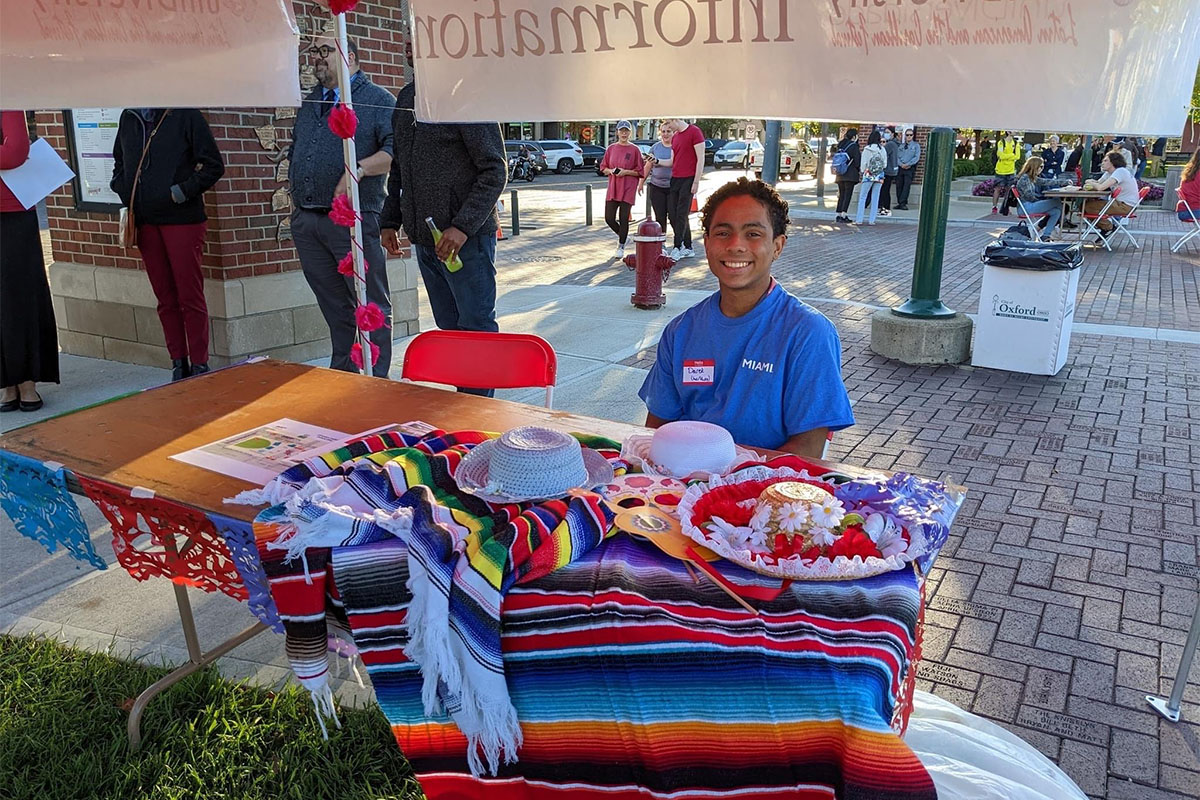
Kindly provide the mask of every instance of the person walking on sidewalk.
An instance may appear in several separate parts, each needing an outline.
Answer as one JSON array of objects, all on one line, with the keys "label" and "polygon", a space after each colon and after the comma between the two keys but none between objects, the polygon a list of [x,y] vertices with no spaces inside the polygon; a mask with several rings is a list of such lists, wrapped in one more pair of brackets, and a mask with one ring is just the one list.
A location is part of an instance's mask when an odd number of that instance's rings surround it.
[{"label": "person walking on sidewalk", "polygon": [[607,148],[600,164],[601,173],[608,176],[608,186],[605,205],[605,221],[618,237],[618,246],[612,258],[619,260],[624,259],[632,206],[635,201],[645,166],[640,148],[630,142],[633,127],[628,120],[620,120],[617,124],[617,141]]},{"label": "person walking on sidewalk", "polygon": [[[844,136],[838,143],[835,152],[834,163],[838,193],[835,221],[845,223],[851,222],[848,212],[851,203],[854,187],[861,179],[860,162],[861,152],[857,141],[858,131],[856,127],[847,129]],[[837,172],[839,160],[845,163],[842,173]]]},{"label": "person walking on sidewalk", "polygon": [[897,151],[898,172],[896,178],[896,209],[901,210],[908,210],[908,201],[911,188],[915,175],[917,165],[921,157],[921,148],[919,143],[915,141],[913,128],[906,128],[903,133],[903,140]]},{"label": "person walking on sidewalk", "polygon": [[675,261],[694,256],[689,218],[692,200],[698,193],[703,172],[705,137],[697,126],[679,118],[669,120],[673,132],[671,185],[668,206],[674,236],[673,240],[674,246],[670,254]]},{"label": "person walking on sidewalk", "polygon": [[890,216],[892,203],[892,187],[898,175],[898,157],[899,143],[896,139],[896,126],[887,126],[883,132],[883,145],[887,158],[887,163],[882,186],[882,191],[879,203],[879,216]]},{"label": "person walking on sidewalk", "polygon": [[209,372],[209,323],[201,264],[207,226],[203,195],[225,174],[222,156],[204,116],[196,109],[161,109],[141,108],[122,111],[113,150],[114,164],[110,187],[135,217],[138,247],[157,301],[157,310],[172,365],[172,381]]},{"label": "person walking on sidewalk", "polygon": [[992,214],[999,214],[999,205],[1001,198],[1006,196],[1015,182],[1016,162],[1020,155],[1020,146],[1007,132],[1001,131],[997,140],[996,151],[997,160],[995,168],[993,190],[993,203]]},{"label": "person walking on sidewalk", "polygon": [[[503,137],[498,123],[446,124],[418,122],[415,116],[415,80],[400,90],[393,120],[396,152],[388,182],[388,194],[381,217],[384,244],[394,256],[402,253],[398,230],[403,227],[413,247],[437,327],[443,330],[496,331],[496,232],[499,222],[495,206],[507,183],[508,169]],[[443,234],[437,243],[424,220],[430,217]],[[457,255],[463,266],[451,274],[445,262]],[[494,396],[494,389],[459,389],[465,393]]]},{"label": "person walking on sidewalk", "polygon": [[[297,112],[289,155],[289,180],[294,209],[292,215],[292,234],[302,269],[330,331],[331,349],[330,368],[358,372],[350,354],[358,333],[355,319],[358,297],[353,275],[341,275],[337,266],[351,249],[351,229],[328,219],[334,198],[345,193],[349,174],[344,161],[342,140],[328,126],[330,112],[341,101],[336,60],[341,58],[335,40],[321,36],[308,51],[318,83]],[[387,377],[390,365],[392,341],[390,295],[384,251],[381,245],[380,213],[384,202],[384,179],[393,161],[392,113],[396,98],[387,90],[374,84],[360,68],[357,44],[348,39],[347,61],[350,73],[351,98],[358,121],[355,136],[357,160],[352,179],[358,181],[367,300],[380,308],[386,324],[369,334],[370,341],[380,349],[371,373],[377,377]]]},{"label": "person walking on sidewalk", "polygon": [[[36,383],[60,383],[57,328],[44,259],[36,205],[27,210],[0,177],[0,384],[3,388],[0,412],[35,412],[43,406],[43,400],[37,391]],[[5,110],[0,113],[0,170],[15,169],[25,164],[29,157],[30,141],[25,112]]]},{"label": "person walking on sidewalk", "polygon": [[864,219],[865,206],[869,198],[870,206],[869,225],[875,225],[879,201],[879,190],[884,181],[887,161],[886,151],[882,145],[882,139],[879,129],[870,134],[867,145],[862,151],[860,158],[861,183],[855,223],[861,225]]},{"label": "person walking on sidewalk", "polygon": [[638,186],[638,195],[642,193],[643,187],[647,187],[652,212],[664,235],[668,228],[668,208],[670,191],[672,156],[671,141],[673,137],[672,127],[664,123],[659,126],[659,141],[653,144],[645,160],[644,175]]}]

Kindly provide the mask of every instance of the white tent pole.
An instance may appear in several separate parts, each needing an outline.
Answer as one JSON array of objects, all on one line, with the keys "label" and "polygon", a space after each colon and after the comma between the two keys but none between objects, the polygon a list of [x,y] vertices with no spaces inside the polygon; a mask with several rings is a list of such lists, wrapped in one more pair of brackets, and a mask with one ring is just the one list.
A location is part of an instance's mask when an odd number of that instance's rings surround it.
[{"label": "white tent pole", "polygon": [[[347,175],[347,193],[356,216],[351,232],[351,249],[353,260],[357,304],[361,306],[367,304],[363,240],[357,171],[357,158],[355,137],[343,139],[344,164]],[[340,101],[348,108],[352,108],[351,79],[348,64],[348,47],[345,18],[345,14],[335,14],[336,33],[340,57],[337,64]],[[358,329],[356,333],[363,356],[363,374],[372,375],[371,352],[369,335]]]}]

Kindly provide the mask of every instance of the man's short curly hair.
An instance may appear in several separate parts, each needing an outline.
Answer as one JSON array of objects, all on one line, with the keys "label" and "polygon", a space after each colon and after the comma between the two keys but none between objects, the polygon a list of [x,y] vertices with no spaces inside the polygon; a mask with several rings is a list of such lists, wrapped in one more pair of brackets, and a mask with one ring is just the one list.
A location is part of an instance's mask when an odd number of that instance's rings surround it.
[{"label": "man's short curly hair", "polygon": [[759,180],[751,180],[745,177],[740,177],[735,181],[724,184],[709,197],[702,210],[701,221],[703,231],[706,236],[709,232],[717,208],[725,201],[736,196],[750,196],[757,200],[765,207],[771,220],[773,236],[786,235],[789,221],[789,205],[773,187]]}]

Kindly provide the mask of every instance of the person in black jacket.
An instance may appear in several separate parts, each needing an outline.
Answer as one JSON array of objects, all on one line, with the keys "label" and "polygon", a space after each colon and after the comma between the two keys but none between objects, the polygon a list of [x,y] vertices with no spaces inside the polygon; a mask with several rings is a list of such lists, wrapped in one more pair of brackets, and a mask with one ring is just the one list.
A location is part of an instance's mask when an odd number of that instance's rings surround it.
[{"label": "person in black jacket", "polygon": [[[437,326],[444,330],[498,331],[495,315],[496,285],[495,251],[498,223],[496,204],[507,182],[508,170],[503,137],[498,123],[440,124],[418,122],[414,115],[415,83],[409,83],[398,94],[393,122],[395,155],[388,181],[388,194],[380,219],[383,246],[396,256],[401,252],[398,230],[402,227],[412,244]],[[446,265],[457,255],[463,266],[452,274]],[[425,220],[430,219],[442,234],[437,242]],[[476,390],[469,393],[491,396],[492,390]]]},{"label": "person in black jacket", "polygon": [[838,197],[836,209],[836,221],[847,223],[851,221],[847,212],[850,206],[854,188],[860,181],[861,177],[860,167],[861,151],[857,140],[858,130],[852,127],[847,130],[843,139],[838,142],[836,152],[844,152],[848,158],[848,164],[845,172],[836,176],[836,181],[838,189]]},{"label": "person in black jacket", "polygon": [[172,381],[209,371],[209,324],[200,265],[207,224],[202,195],[224,175],[223,159],[204,116],[197,109],[127,109],[121,114],[113,154],[115,160],[111,187],[135,216],[140,253],[158,302],[157,311],[173,366]]}]

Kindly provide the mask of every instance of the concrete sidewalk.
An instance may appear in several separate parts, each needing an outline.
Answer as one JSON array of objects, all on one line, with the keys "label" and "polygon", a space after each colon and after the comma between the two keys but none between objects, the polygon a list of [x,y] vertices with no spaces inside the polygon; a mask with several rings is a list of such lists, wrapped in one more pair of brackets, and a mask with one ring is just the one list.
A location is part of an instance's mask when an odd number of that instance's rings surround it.
[{"label": "concrete sidewalk", "polygon": [[[858,423],[834,437],[832,459],[965,482],[970,494],[931,579],[919,686],[1006,726],[1056,760],[1092,797],[1162,800],[1192,798],[1200,780],[1200,663],[1194,667],[1184,696],[1183,722],[1173,726],[1149,711],[1142,696],[1169,691],[1197,595],[1200,488],[1200,253],[1195,243],[1174,256],[1162,237],[1116,253],[1089,250],[1081,277],[1076,330],[1067,364],[1056,377],[1032,376],[959,366],[911,368],[876,356],[869,349],[870,313],[905,298],[911,267],[916,227],[892,219],[864,231],[800,219],[775,273],[785,287],[808,300],[834,321],[843,340],[843,371]],[[639,423],[645,411],[636,397],[662,329],[673,316],[716,288],[701,258],[679,264],[666,288],[668,307],[644,312],[629,305],[633,274],[607,260],[615,242],[606,228],[556,223],[499,244],[500,327],[544,335],[561,357],[556,409]],[[7,519],[0,519],[0,629],[39,631],[82,646],[172,662],[186,658],[169,583],[136,583],[119,568],[93,572],[16,534]],[[45,388],[46,408],[38,414],[4,414],[0,424],[11,426],[166,380],[167,371],[63,356],[64,385]],[[1005,221],[949,227],[942,295],[952,306],[971,312],[978,302],[979,248]],[[223,673],[271,683],[288,678],[280,639],[268,632],[218,662]],[[247,611],[225,597],[191,593],[203,640],[211,645],[252,621]],[[103,519],[82,501],[98,552],[112,558]],[[541,404],[542,391],[502,392],[506,398]],[[398,342],[392,374],[397,376],[404,343]],[[366,699],[353,683],[342,696]],[[433,326],[427,307],[422,309],[422,329]]]}]

